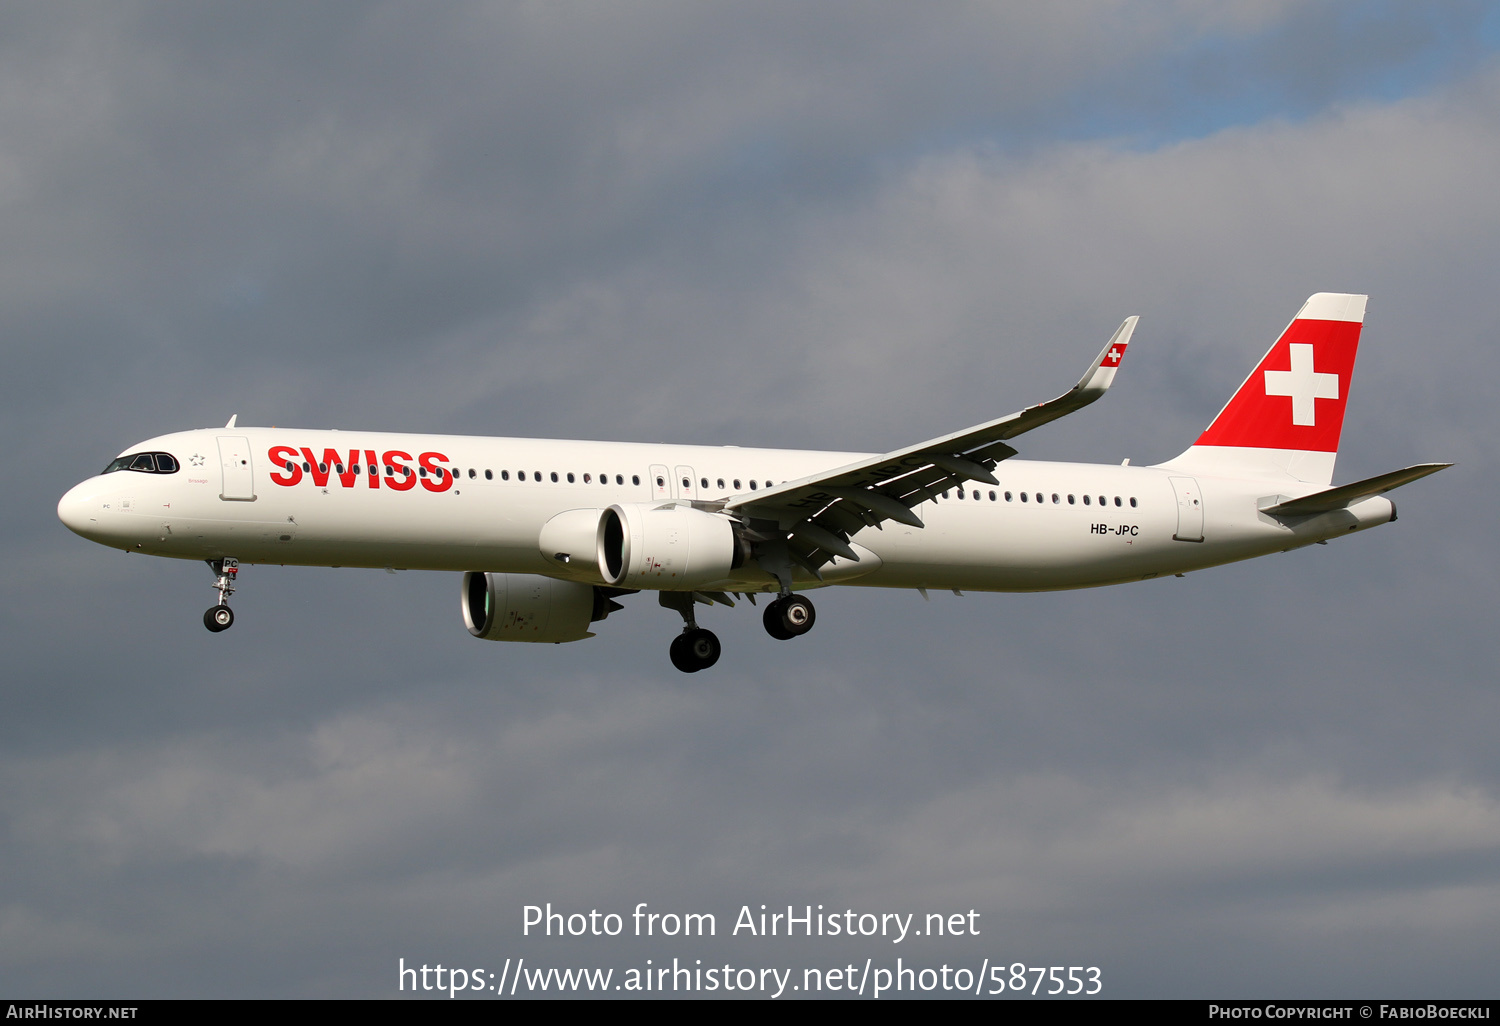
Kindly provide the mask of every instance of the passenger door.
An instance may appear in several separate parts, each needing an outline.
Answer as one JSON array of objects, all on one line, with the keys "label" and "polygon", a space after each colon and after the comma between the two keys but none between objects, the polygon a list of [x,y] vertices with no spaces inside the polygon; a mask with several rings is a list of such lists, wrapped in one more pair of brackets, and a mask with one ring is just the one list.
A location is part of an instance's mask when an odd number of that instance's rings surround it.
[{"label": "passenger door", "polygon": [[256,497],[254,487],[250,448],[247,438],[234,436],[220,436],[217,438],[222,470],[222,487],[220,498],[227,501],[255,501]]},{"label": "passenger door", "polygon": [[1204,538],[1203,531],[1204,513],[1201,492],[1195,479],[1174,477],[1170,479],[1176,497],[1178,510],[1178,527],[1173,537],[1177,540],[1192,542],[1202,542]]}]

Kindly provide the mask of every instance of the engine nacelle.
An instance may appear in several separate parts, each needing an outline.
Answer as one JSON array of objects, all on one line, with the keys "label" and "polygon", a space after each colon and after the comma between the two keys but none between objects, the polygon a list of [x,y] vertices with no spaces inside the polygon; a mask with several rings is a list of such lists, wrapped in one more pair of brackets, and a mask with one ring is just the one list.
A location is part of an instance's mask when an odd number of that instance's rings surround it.
[{"label": "engine nacelle", "polygon": [[600,569],[602,564],[601,549],[602,522],[607,510],[600,508],[581,508],[562,512],[554,516],[543,525],[539,535],[539,549],[544,559],[555,566],[555,571],[561,576],[576,580],[599,584],[608,582]]},{"label": "engine nacelle", "polygon": [[729,578],[734,570],[743,565],[748,554],[748,544],[736,533],[735,522],[725,516],[699,510],[685,504],[668,502],[659,504],[616,504],[603,511],[598,530],[598,568],[604,580],[612,586],[656,590],[686,590]]},{"label": "engine nacelle", "polygon": [[594,636],[588,629],[590,623],[605,618],[610,608],[609,598],[592,585],[529,574],[467,572],[462,581],[462,609],[465,625],[472,635],[485,640],[559,643],[580,640]]}]

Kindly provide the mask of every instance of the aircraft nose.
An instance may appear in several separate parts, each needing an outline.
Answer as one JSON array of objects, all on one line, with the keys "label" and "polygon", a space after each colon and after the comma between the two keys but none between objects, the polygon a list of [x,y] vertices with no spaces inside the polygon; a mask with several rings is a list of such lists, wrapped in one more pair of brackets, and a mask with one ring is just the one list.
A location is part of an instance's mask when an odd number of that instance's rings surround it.
[{"label": "aircraft nose", "polygon": [[60,500],[57,509],[58,515],[63,524],[76,533],[88,537],[92,529],[97,527],[98,504],[94,499],[88,481],[72,487]]}]

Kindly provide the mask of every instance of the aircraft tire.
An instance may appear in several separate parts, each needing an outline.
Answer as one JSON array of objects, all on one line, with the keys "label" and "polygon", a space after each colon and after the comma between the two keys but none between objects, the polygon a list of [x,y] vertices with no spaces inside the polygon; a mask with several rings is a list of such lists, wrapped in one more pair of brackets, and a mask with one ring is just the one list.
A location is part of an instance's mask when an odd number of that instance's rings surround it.
[{"label": "aircraft tire", "polygon": [[812,603],[805,596],[794,594],[776,600],[769,605],[763,615],[763,623],[769,635],[779,640],[786,640],[803,635],[812,629],[816,618],[816,612]]},{"label": "aircraft tire", "polygon": [[787,632],[783,624],[782,610],[785,599],[776,599],[767,605],[763,613],[763,624],[768,634],[776,640],[789,640],[793,635]]},{"label": "aircraft tire", "polygon": [[721,645],[716,635],[708,630],[700,628],[686,631],[673,640],[669,652],[673,665],[682,672],[693,673],[713,666],[718,660],[721,654]]},{"label": "aircraft tire", "polygon": [[801,636],[811,630],[814,625],[816,617],[815,606],[804,596],[795,594],[788,597],[782,610],[782,616],[785,627],[793,637]]},{"label": "aircraft tire", "polygon": [[205,611],[204,618],[205,627],[210,631],[216,633],[226,630],[233,625],[234,617],[232,610],[226,605],[217,605]]}]

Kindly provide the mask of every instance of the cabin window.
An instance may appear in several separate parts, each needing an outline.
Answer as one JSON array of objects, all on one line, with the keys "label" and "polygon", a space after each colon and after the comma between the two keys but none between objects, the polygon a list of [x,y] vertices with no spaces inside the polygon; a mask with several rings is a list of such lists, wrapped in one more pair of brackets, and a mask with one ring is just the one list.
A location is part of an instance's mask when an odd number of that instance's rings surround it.
[{"label": "cabin window", "polygon": [[1076,500],[1074,494],[1069,494],[1067,497],[1068,504],[1072,505],[1076,504]]},{"label": "cabin window", "polygon": [[757,485],[756,481],[752,479],[750,482],[750,489],[753,491],[757,489]]},{"label": "cabin window", "polygon": [[638,475],[632,475],[632,484],[636,486],[640,486],[640,479]]},{"label": "cabin window", "polygon": [[[568,472],[566,475],[567,483],[575,483],[575,476],[572,472]],[[554,475],[554,480],[556,480],[556,476]]]},{"label": "cabin window", "polygon": [[997,500],[997,495],[995,491],[991,490],[988,494],[989,496],[989,500],[993,502]]},{"label": "cabin window", "polygon": [[[491,469],[486,469],[484,473],[486,480],[493,480],[493,473]],[[506,472],[502,472],[503,475]]]},{"label": "cabin window", "polygon": [[427,475],[427,471],[425,467],[421,467],[418,472],[419,476],[425,478]]},{"label": "cabin window", "polygon": [[665,483],[663,477],[659,476],[656,479],[656,483],[657,487],[664,487]]},{"label": "cabin window", "polygon": [[1121,497],[1115,495],[1114,500],[1114,504],[1118,507],[1122,505]]},{"label": "cabin window", "polygon": [[1083,504],[1087,506],[1091,504],[1091,497],[1087,494],[1083,496]]},{"label": "cabin window", "polygon": [[559,479],[557,472],[550,472],[550,479],[552,483],[558,483]]},{"label": "cabin window", "polygon": [[733,488],[737,491],[741,490],[742,487],[740,479],[733,479]]},{"label": "cabin window", "polygon": [[725,479],[717,479],[717,488],[721,491],[725,489]]},{"label": "cabin window", "polygon": [[685,477],[682,480],[682,487],[686,490],[691,490],[691,482],[689,478]]},{"label": "cabin window", "polygon": [[1020,500],[1024,503],[1028,501],[1028,494],[1024,491],[1020,493]]},{"label": "cabin window", "polygon": [[1133,508],[1137,508],[1137,501],[1136,497],[1130,497],[1129,501],[1129,505]]},{"label": "cabin window", "polygon": [[534,471],[533,474],[533,480],[539,483],[543,480],[541,471]]}]

